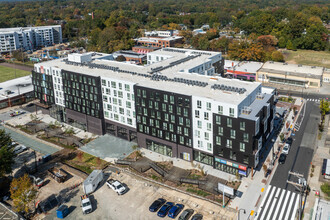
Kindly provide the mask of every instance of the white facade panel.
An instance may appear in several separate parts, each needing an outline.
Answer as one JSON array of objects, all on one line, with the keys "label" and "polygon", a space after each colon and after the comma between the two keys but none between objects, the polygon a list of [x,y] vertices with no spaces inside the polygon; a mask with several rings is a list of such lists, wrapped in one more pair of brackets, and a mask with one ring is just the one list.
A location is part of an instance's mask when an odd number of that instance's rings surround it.
[{"label": "white facade panel", "polygon": [[61,71],[61,69],[54,67],[51,68],[53,83],[54,94],[55,100],[55,104],[60,106],[65,107],[64,93],[63,88],[63,81]]},{"label": "white facade panel", "polygon": [[102,94],[104,115],[105,119],[107,119],[136,129],[135,105],[134,96],[134,83],[126,81],[115,80],[110,78],[103,77],[101,78],[102,90]]}]

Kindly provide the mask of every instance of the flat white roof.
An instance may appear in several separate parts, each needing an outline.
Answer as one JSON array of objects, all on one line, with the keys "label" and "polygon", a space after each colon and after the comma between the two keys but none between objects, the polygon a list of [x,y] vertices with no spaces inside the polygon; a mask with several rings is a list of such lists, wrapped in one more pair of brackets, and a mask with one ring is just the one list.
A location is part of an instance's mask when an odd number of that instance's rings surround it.
[{"label": "flat white roof", "polygon": [[[26,76],[7,81],[0,83],[0,100],[4,100],[10,98],[18,96],[18,95],[26,93],[31,92],[34,90],[32,83],[32,79],[30,75],[28,76]],[[8,90],[11,92],[7,95],[6,91]]]},{"label": "flat white roof", "polygon": [[169,37],[162,37],[164,38],[160,37],[143,37],[135,39],[137,41],[153,42],[158,42],[160,40],[172,41],[173,40],[182,39],[182,37],[180,36],[171,36]]},{"label": "flat white roof", "polygon": [[311,66],[296,64],[292,64],[277,62],[267,61],[262,67],[259,71],[272,70],[284,72],[294,73],[309,74],[314,75],[321,76],[323,72],[324,67]]},{"label": "flat white roof", "polygon": [[[64,62],[63,59],[58,59],[37,64],[38,66],[51,67],[56,67],[64,70],[71,71],[83,74],[110,78],[135,83],[141,86],[156,89],[182,94],[205,97],[218,101],[233,104],[240,104],[250,93],[259,88],[261,84],[257,82],[250,82],[233,79],[229,79],[216,76],[206,76],[193,73],[184,73],[180,71],[194,66],[198,63],[204,63],[209,58],[220,53],[205,51],[205,53],[212,55],[202,55],[183,63],[175,65],[156,73],[157,74],[169,79],[180,78],[207,83],[208,85],[204,87],[188,85],[184,83],[176,82],[169,80],[158,80],[160,81],[151,80],[150,75],[151,68],[155,68],[168,65],[171,62],[178,60],[183,57],[186,57],[184,53],[172,52],[173,57],[148,66],[142,66],[103,59],[101,58],[107,56],[103,54],[91,57],[93,58],[92,64],[96,64],[108,66],[119,69],[128,73],[102,68],[90,68],[87,66],[75,66]],[[210,87],[216,84],[221,84],[233,87],[243,88],[247,91],[242,94],[230,91],[214,90]],[[184,51],[191,52],[195,50],[189,50],[185,49]],[[168,50],[162,53],[170,53]],[[131,74],[133,72],[137,73],[135,75]]]},{"label": "flat white roof", "polygon": [[263,65],[263,63],[262,62],[248,61],[239,61],[225,60],[225,69],[229,70],[233,70],[242,72],[253,73],[255,74]]},{"label": "flat white roof", "polygon": [[2,28],[0,29],[0,33],[11,32],[17,32],[29,30],[38,29],[44,29],[57,27],[61,27],[61,25],[53,25],[49,26],[43,26],[27,27],[22,27],[6,28]]}]

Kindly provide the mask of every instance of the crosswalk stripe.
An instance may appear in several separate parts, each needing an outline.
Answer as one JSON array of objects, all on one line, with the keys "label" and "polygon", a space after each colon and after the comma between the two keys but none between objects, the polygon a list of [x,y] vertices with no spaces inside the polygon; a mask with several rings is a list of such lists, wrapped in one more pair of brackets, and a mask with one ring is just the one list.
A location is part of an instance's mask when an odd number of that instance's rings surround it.
[{"label": "crosswalk stripe", "polygon": [[299,195],[300,197],[299,193],[298,196],[296,200],[296,203],[294,207],[293,213],[291,219],[291,220],[295,220],[295,216],[299,203]]},{"label": "crosswalk stripe", "polygon": [[272,187],[271,185],[267,188],[266,193],[264,197],[260,207],[263,207],[263,205],[266,200],[266,198],[269,192]]},{"label": "crosswalk stripe", "polygon": [[264,217],[267,212],[268,207],[270,203],[272,200],[273,199],[271,199],[273,195],[277,188],[275,187],[273,187],[270,194],[269,198],[270,198],[267,202],[265,207],[263,208],[263,212],[261,218],[262,219],[264,219]]},{"label": "crosswalk stripe", "polygon": [[269,220],[271,216],[272,212],[273,209],[276,203],[278,196],[279,192],[283,189],[278,188],[277,193],[276,191],[275,197],[270,208],[270,210],[269,214],[266,219],[267,220]]},{"label": "crosswalk stripe", "polygon": [[294,200],[296,196],[295,192],[294,194],[293,192],[293,196],[292,196],[289,204],[289,208],[287,210],[286,217],[285,215],[285,220],[288,220],[289,219],[289,215],[293,204],[295,200]]},{"label": "crosswalk stripe", "polygon": [[[290,196],[291,192],[292,191],[288,191],[285,198],[284,203],[282,207],[286,207],[286,204]],[[278,219],[282,219],[282,218],[284,214],[286,209],[284,208],[282,208],[281,211],[280,215]]]},{"label": "crosswalk stripe", "polygon": [[280,198],[278,202],[278,204],[274,213],[273,218],[273,219],[277,219],[276,218],[278,214],[279,208],[282,206],[280,206],[286,192],[285,190],[282,190],[282,192],[280,196]]}]

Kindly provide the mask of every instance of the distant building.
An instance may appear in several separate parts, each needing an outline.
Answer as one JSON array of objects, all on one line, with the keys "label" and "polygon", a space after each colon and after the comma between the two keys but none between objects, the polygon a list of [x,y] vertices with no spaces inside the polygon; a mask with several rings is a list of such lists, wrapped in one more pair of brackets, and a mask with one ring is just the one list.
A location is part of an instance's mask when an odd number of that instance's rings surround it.
[{"label": "distant building", "polygon": [[27,27],[9,28],[4,28],[0,29],[0,53],[13,51],[18,49],[29,50],[36,49],[34,48],[45,46],[51,46],[55,44],[62,43],[62,29],[60,25],[56,25],[52,26]]},{"label": "distant building", "polygon": [[205,33],[207,32],[202,29],[195,29],[192,31],[193,35],[202,34],[207,34]]},{"label": "distant building", "polygon": [[27,102],[32,101],[34,98],[33,86],[32,83],[31,76],[25,76],[23,77],[22,77],[0,83],[0,87],[2,88],[0,91],[0,109],[13,106],[20,105]]},{"label": "distant building", "polygon": [[256,80],[260,82],[283,84],[292,86],[296,86],[308,88],[319,88],[322,84],[323,71],[324,69],[323,67],[309,66],[298,64],[292,64],[269,61],[262,66],[262,68],[257,71]]},{"label": "distant building", "polygon": [[145,34],[146,37],[169,37],[174,36],[174,32],[175,33],[178,31],[171,30],[168,30],[164,31],[146,31]]},{"label": "distant building", "polygon": [[155,51],[161,48],[157,47],[147,46],[134,46],[132,49],[132,51],[143,54],[147,54],[147,53]]},{"label": "distant building", "polygon": [[229,74],[234,78],[245,80],[248,80],[255,81],[256,73],[263,65],[263,63],[262,62],[246,61],[240,61],[242,62],[228,60],[224,61],[230,64],[229,65],[226,65],[225,63],[225,70],[227,71],[227,75]]},{"label": "distant building", "polygon": [[322,81],[325,83],[330,83],[330,69],[326,68],[325,68],[323,73],[323,77]]},{"label": "distant building", "polygon": [[139,45],[149,46],[156,47],[163,47],[161,48],[168,47],[173,47],[178,43],[182,43],[182,39],[184,38],[177,36],[172,36],[170,37],[163,38],[157,37],[143,37],[136,39],[135,40],[138,46]]},{"label": "distant building", "polygon": [[137,64],[142,64],[146,59],[146,55],[144,54],[139,53],[132,51],[117,51],[112,54],[115,60],[118,56],[124,56],[127,62],[128,61],[133,62]]}]

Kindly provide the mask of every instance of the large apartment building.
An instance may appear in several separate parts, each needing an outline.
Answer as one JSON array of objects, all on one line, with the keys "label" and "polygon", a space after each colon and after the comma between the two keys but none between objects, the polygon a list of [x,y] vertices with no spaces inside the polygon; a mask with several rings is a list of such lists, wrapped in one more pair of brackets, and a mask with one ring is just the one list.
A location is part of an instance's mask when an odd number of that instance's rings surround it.
[{"label": "large apartment building", "polygon": [[0,29],[0,52],[8,52],[13,51],[18,49],[29,50],[34,49],[41,46],[51,46],[55,44],[62,43],[62,30],[60,25],[53,25],[55,26],[50,26],[28,27],[6,28]]},{"label": "large apartment building", "polygon": [[248,175],[251,168],[258,166],[260,154],[267,139],[273,128],[274,110],[273,94],[262,93],[261,84],[256,82],[248,82],[220,77],[223,61],[221,53],[204,51],[170,48],[164,48],[147,54],[148,65],[144,66],[118,62],[108,59],[109,54],[93,53],[72,55],[68,58],[54,60],[36,64],[32,73],[35,96],[50,115],[65,122],[100,135],[108,133],[128,140],[137,142],[139,146],[170,157],[174,157],[189,161],[197,161],[232,174]]}]

